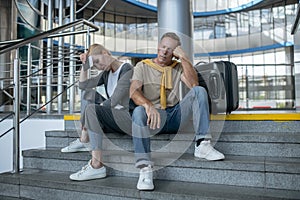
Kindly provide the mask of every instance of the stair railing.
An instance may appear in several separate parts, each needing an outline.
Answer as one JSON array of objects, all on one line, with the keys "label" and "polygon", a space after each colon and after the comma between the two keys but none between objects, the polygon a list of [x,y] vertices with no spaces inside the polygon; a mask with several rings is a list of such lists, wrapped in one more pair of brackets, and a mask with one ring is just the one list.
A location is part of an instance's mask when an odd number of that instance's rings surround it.
[{"label": "stair railing", "polygon": [[[11,52],[9,51],[15,50],[14,67],[14,72],[13,83],[14,87],[13,108],[13,126],[11,129],[0,135],[0,139],[2,137],[12,130],[13,130],[13,173],[17,173],[20,172],[20,124],[25,120],[34,114],[35,112],[30,114],[20,121],[20,106],[21,102],[20,97],[20,67],[19,48],[30,44],[39,40],[50,38],[66,36],[87,33],[98,31],[99,29],[98,27],[86,20],[82,19],[83,20],[78,20],[58,27],[41,33],[28,38],[23,39],[14,41],[5,41],[0,43],[0,55],[4,53]],[[75,31],[75,27],[79,26],[83,27],[86,26],[89,28],[83,30]],[[73,86],[76,82],[68,86],[66,90]],[[57,96],[62,94],[58,94],[50,100],[53,101]],[[72,54],[75,52],[71,52]]]}]

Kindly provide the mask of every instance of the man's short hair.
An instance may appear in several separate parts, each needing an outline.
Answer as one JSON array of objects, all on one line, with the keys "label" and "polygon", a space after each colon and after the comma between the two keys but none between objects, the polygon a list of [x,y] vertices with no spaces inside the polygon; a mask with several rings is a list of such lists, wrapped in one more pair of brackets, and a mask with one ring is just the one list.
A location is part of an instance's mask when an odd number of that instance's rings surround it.
[{"label": "man's short hair", "polygon": [[88,55],[92,55],[103,54],[105,52],[109,55],[111,55],[111,52],[102,45],[100,44],[94,43],[96,44],[92,44],[89,48],[87,54]]},{"label": "man's short hair", "polygon": [[178,42],[178,46],[182,45],[181,44],[181,42],[179,36],[173,32],[166,32],[168,33],[164,33],[163,36],[162,36],[160,41],[166,37],[172,38],[173,39],[177,41]]}]

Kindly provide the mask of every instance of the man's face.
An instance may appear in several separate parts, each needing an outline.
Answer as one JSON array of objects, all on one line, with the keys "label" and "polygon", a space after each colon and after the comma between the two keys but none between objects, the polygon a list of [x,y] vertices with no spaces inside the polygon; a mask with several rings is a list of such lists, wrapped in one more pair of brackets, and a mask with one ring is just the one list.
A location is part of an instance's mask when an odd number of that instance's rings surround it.
[{"label": "man's face", "polygon": [[175,40],[169,37],[166,37],[162,39],[158,46],[158,52],[157,59],[159,63],[160,64],[164,65],[168,65],[172,62],[173,54],[174,49],[178,46],[178,42]]},{"label": "man's face", "polygon": [[110,55],[104,54],[100,54],[102,55],[95,55],[93,56],[94,64],[99,70],[103,70],[107,71],[110,70],[110,66],[111,64],[114,60]]}]

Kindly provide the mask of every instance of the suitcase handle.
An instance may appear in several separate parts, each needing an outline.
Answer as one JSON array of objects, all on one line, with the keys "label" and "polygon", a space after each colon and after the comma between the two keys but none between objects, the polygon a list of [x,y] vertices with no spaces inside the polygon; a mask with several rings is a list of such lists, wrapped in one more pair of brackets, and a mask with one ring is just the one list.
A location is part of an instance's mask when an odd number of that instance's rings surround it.
[{"label": "suitcase handle", "polygon": [[[228,89],[227,88],[225,84],[225,77],[224,73],[220,73],[222,78],[222,84],[223,82],[222,87],[224,87],[224,90],[222,91],[222,95],[221,93],[223,99],[225,99],[227,97],[227,93],[226,95]],[[227,102],[227,99],[226,100]]]},{"label": "suitcase handle", "polygon": [[194,66],[197,66],[203,64],[208,64],[208,62],[204,61],[200,61]]},{"label": "suitcase handle", "polygon": [[219,82],[220,79],[218,74],[211,74],[211,76],[209,78],[209,85],[212,86],[208,89],[210,89],[209,93],[210,91],[210,95],[212,99],[218,99],[220,96],[220,92],[219,87],[220,89]]}]

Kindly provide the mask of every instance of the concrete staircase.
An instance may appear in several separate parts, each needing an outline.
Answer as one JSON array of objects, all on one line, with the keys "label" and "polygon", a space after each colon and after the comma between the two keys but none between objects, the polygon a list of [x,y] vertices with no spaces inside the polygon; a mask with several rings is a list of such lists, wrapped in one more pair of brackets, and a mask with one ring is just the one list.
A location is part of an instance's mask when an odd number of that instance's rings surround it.
[{"label": "concrete staircase", "polygon": [[[141,192],[136,189],[138,172],[134,167],[134,162],[132,142],[130,136],[113,133],[109,133],[104,141],[105,149],[103,157],[108,170],[109,175],[106,179],[78,182],[69,180],[69,174],[77,171],[88,162],[91,157],[89,152],[75,153],[61,153],[60,149],[79,136],[72,121],[66,123],[66,131],[46,131],[46,149],[37,149],[27,150],[23,152],[24,171],[19,174],[4,173],[0,175],[0,199],[117,199],[239,199],[300,199],[300,121],[237,121],[228,120],[222,123],[222,132],[215,145],[217,149],[224,153],[227,158],[223,161],[211,162],[195,159],[193,155],[194,145],[191,141],[193,134],[189,132],[181,133],[176,136],[172,134],[157,135],[152,139],[153,158],[155,165],[154,177],[155,190],[150,192]],[[220,135],[216,130],[218,122],[212,121],[212,132],[216,138]],[[171,143],[177,147],[166,148]]]}]

